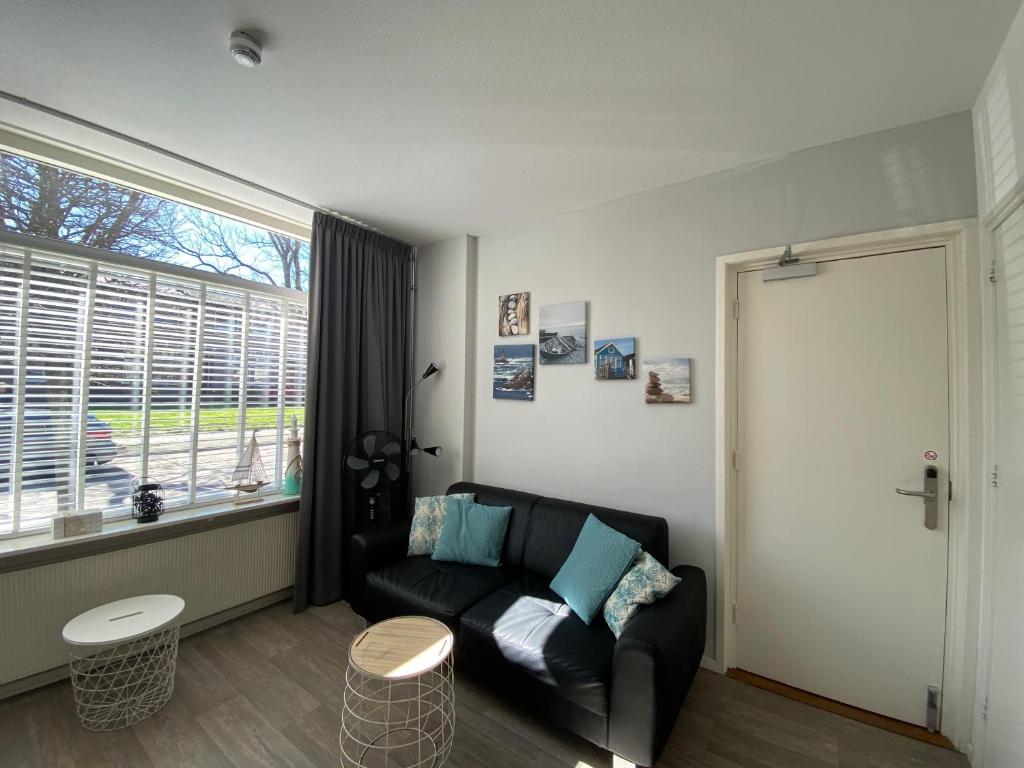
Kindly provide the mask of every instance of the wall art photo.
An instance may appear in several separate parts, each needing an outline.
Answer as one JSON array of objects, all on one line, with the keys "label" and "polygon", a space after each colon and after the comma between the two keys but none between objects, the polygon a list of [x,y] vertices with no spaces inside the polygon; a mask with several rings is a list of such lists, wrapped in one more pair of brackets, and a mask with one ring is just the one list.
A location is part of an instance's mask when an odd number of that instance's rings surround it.
[{"label": "wall art photo", "polygon": [[494,345],[493,376],[493,399],[534,400],[534,344],[529,344]]},{"label": "wall art photo", "polygon": [[635,359],[635,337],[626,337],[622,338],[600,339],[594,342],[594,356],[595,380],[630,380],[636,378]]},{"label": "wall art photo", "polygon": [[541,306],[539,312],[539,356],[541,365],[560,364],[584,364],[587,359],[587,325],[586,321],[587,305],[585,301]]},{"label": "wall art photo", "polygon": [[530,293],[522,292],[499,296],[498,317],[498,330],[499,336],[524,336],[529,334],[529,303]]},{"label": "wall art photo", "polygon": [[644,359],[643,366],[645,377],[645,402],[650,404],[667,403],[691,403],[691,358],[670,356]]}]

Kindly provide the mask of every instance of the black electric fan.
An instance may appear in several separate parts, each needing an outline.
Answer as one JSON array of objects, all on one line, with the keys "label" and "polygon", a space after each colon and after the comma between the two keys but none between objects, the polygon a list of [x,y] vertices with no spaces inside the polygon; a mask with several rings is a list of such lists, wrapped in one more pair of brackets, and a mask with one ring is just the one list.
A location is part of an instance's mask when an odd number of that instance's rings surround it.
[{"label": "black electric fan", "polygon": [[368,431],[358,436],[349,446],[345,454],[344,466],[357,491],[357,496],[365,502],[365,518],[371,528],[376,527],[378,510],[381,504],[381,497],[387,489],[401,477],[403,471],[402,460],[402,442],[397,436],[385,431]]}]

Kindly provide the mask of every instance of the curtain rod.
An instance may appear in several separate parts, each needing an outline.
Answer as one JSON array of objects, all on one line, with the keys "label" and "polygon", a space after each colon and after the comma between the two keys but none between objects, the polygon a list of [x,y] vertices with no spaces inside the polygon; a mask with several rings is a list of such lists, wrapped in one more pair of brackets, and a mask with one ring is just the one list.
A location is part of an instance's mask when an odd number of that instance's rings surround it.
[{"label": "curtain rod", "polygon": [[[106,135],[167,157],[177,162],[183,163],[249,188],[311,211],[332,215],[361,228],[379,234],[384,234],[378,229],[344,214],[299,199],[223,170],[214,167],[149,142],[34,101],[0,89],[0,98],[8,101]],[[411,243],[386,235],[406,246],[415,247]]]}]

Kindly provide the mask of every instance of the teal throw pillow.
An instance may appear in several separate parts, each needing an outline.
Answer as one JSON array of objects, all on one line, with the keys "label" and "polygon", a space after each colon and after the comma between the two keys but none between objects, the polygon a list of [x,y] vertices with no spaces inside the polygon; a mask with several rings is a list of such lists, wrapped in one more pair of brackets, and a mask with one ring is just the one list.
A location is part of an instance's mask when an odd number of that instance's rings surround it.
[{"label": "teal throw pillow", "polygon": [[649,605],[668,594],[681,580],[665,568],[650,554],[641,550],[640,554],[632,568],[627,571],[604,604],[603,615],[607,624],[616,638],[620,637],[626,625],[644,606]]},{"label": "teal throw pillow", "polygon": [[587,519],[570,554],[550,584],[551,589],[564,599],[566,604],[588,625],[631,564],[641,547],[637,542],[603,523],[591,514]]},{"label": "teal throw pillow", "polygon": [[508,507],[493,507],[466,501],[456,505],[450,505],[432,558],[437,561],[447,561],[496,567],[500,565],[501,552],[512,508]]},{"label": "teal throw pillow", "polygon": [[437,496],[416,498],[414,510],[409,536],[408,555],[429,555],[434,552],[449,506],[456,506],[463,501],[473,502],[475,494],[454,494],[449,496]]}]

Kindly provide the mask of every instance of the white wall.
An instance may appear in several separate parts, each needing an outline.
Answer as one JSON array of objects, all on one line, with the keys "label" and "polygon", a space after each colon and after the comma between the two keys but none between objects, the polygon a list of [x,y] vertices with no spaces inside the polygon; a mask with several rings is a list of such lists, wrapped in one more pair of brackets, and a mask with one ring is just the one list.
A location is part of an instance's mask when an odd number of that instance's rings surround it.
[{"label": "white wall", "polygon": [[1017,14],[973,109],[977,155],[979,211],[982,218],[1007,199],[1024,178],[1024,8]]},{"label": "white wall", "polygon": [[472,382],[473,326],[475,315],[475,279],[476,237],[460,236],[419,249],[417,254],[414,359],[413,376],[418,378],[432,360],[443,370],[419,385],[414,396],[414,431],[421,446],[441,445],[444,453],[438,458],[423,454],[413,459],[412,489],[415,496],[442,494],[451,483],[468,478],[470,471],[468,457],[471,450],[472,397],[467,397],[467,381]]},{"label": "white wall", "polygon": [[1000,483],[992,493],[992,505],[985,527],[984,600],[974,741],[976,763],[988,768],[1017,768],[1024,764],[1024,669],[1020,658],[1024,642],[1024,515],[1024,410],[1020,360],[1024,347],[1019,318],[1024,308],[1024,196],[1020,195],[1024,181],[1024,10],[1020,10],[974,108],[979,194],[982,215],[1003,212],[991,225],[996,228],[992,241],[998,262],[993,334],[997,343],[992,462],[1000,467]]},{"label": "white wall", "polygon": [[[654,190],[479,239],[476,324],[474,480],[666,517],[669,521],[672,564],[693,563],[705,569],[710,581],[709,616],[714,616],[715,517],[714,512],[714,263],[718,255],[788,243],[974,216],[977,212],[971,117],[967,112],[798,152],[775,161]],[[577,300],[589,300],[590,337],[636,336],[638,356],[676,354],[692,356],[694,401],[691,405],[645,405],[641,382],[595,382],[591,365],[537,367],[535,402],[491,399],[492,346],[501,342],[496,331],[497,295],[517,291],[531,291],[531,343],[536,343],[539,305]],[[714,628],[709,626],[708,651],[714,649]]]}]

